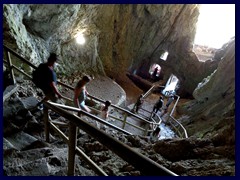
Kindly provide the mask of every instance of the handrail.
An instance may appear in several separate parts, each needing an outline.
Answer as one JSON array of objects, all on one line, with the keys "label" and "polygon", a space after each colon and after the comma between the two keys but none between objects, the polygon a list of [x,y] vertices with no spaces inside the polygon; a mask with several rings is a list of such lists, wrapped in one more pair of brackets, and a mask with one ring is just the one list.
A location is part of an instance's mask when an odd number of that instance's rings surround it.
[{"label": "handrail", "polygon": [[[139,120],[147,124],[149,124],[149,126],[153,125],[152,126],[159,124],[157,123],[156,123],[149,121],[145,119],[140,116],[137,115],[133,113],[132,112],[120,107],[113,104],[110,105],[116,109],[120,110],[121,111],[129,116],[131,116],[138,119]],[[104,103],[105,101],[92,95],[89,95],[90,98],[91,96],[91,98],[100,102]],[[137,126],[134,126],[130,123],[126,123],[128,124],[136,128],[136,127]],[[145,134],[146,136],[146,131],[149,131],[145,129]],[[138,129],[142,130],[140,129],[143,129],[139,127],[139,128],[136,129]]]},{"label": "handrail", "polygon": [[9,46],[3,45],[3,47],[14,55],[25,63],[32,67],[32,68],[36,69],[37,67],[33,64],[27,60],[17,53],[8,47]]},{"label": "handrail", "polygon": [[[100,168],[99,167],[99,166],[95,164],[96,163],[92,161],[80,148],[76,147],[76,153],[82,158],[83,158],[84,161],[88,163],[89,167],[90,165],[91,167],[97,174],[107,176],[107,174]],[[49,123],[50,125],[55,132],[62,138],[64,142],[68,144],[69,140],[69,139],[57,126],[56,127],[54,123],[50,122]]]},{"label": "handrail", "polygon": [[[143,118],[125,109],[118,106],[112,104],[111,106],[121,111],[127,115],[127,116],[131,116],[138,119],[139,120],[145,122],[143,123],[148,123],[150,125],[154,125],[153,122],[150,122]],[[15,52],[11,49],[5,45],[4,46],[4,47],[7,51],[12,53],[13,54],[22,61],[30,66],[35,69],[37,68],[37,67],[27,60],[17,53]],[[15,66],[16,65],[11,65],[11,69],[13,68],[17,70],[19,72],[23,74],[29,78],[30,80],[32,76],[24,72],[20,69]],[[57,83],[63,86],[72,90],[74,90],[74,88],[73,87],[66,84],[62,82],[58,81],[57,82]],[[89,95],[89,97],[100,102],[104,103],[105,101],[92,95]],[[134,126],[130,123],[126,122],[123,123],[126,124],[126,123],[136,128],[136,126]],[[69,100],[71,101],[71,99],[67,98],[63,98]],[[142,128],[138,127],[138,129],[142,130]],[[154,88],[154,86],[150,89],[150,90]],[[126,116],[125,121],[127,118]],[[124,129],[124,126],[123,127]],[[145,131],[146,133],[146,130]]]},{"label": "handrail", "polygon": [[[128,162],[129,162],[131,158],[131,164],[138,168],[147,175],[167,175],[178,176],[174,173],[160,165],[156,163],[150,159],[134,151],[130,148],[124,144],[119,141],[118,143],[113,137],[109,136],[104,132],[86,122],[82,120],[77,116],[66,111],[48,102],[43,102],[46,107],[51,109],[64,117],[69,117],[71,124],[72,122],[76,125],[81,127],[83,129],[89,134],[98,140],[110,149],[117,152],[115,153],[117,154]],[[17,53],[12,50],[4,45],[4,47],[7,51],[8,59],[10,70],[12,73],[13,80],[15,81],[13,72],[12,70],[13,68],[17,70],[21,73],[25,75],[29,78],[31,78],[31,76],[24,72],[20,69],[11,63],[10,53],[11,53],[24,62],[36,70],[37,67]],[[80,110],[80,114],[86,115],[95,119],[115,129],[118,129],[126,134],[130,134],[130,133],[103,120],[89,113]],[[123,111],[127,114],[137,118],[145,122],[145,123],[154,124],[124,109],[114,105],[111,105],[115,108]],[[48,121],[45,125],[46,140],[49,141],[49,132],[48,128],[50,127],[54,128],[54,124],[49,122]],[[74,88],[59,81],[58,83],[73,90]],[[49,111],[44,110],[44,119],[49,119],[48,113],[45,113]],[[91,98],[104,102],[104,101],[90,95]],[[74,158],[69,156],[70,165]],[[105,175],[100,169],[98,173]],[[112,143],[107,143],[106,139]],[[123,151],[119,151],[119,149],[123,149]],[[94,166],[93,164],[89,166]],[[58,131],[57,129],[55,128],[56,131]],[[69,147],[71,150],[72,153],[72,149]],[[97,168],[93,168],[96,170]],[[143,162],[145,163],[138,163]],[[75,141],[76,144],[76,138]]]},{"label": "handrail", "polygon": [[[95,120],[102,123],[103,124],[108,126],[121,132],[128,135],[132,135],[133,134],[129,132],[110,123],[90,113],[87,113],[87,116],[94,119]],[[78,108],[65,105],[52,102],[50,103],[54,105],[57,107],[58,107],[68,110],[76,112],[81,112],[82,110]]]},{"label": "handrail", "polygon": [[[127,110],[112,104],[111,106],[114,107],[114,108],[122,111],[129,116],[132,116],[143,121],[148,124],[153,126],[156,125],[158,125],[153,122],[150,122],[139,116]],[[3,45],[4,47],[7,51],[8,52],[10,52],[25,63],[32,67],[32,68],[36,69],[37,67],[30,62],[14,51],[5,45]],[[8,53],[8,61],[5,62],[5,60],[2,62],[6,63],[7,62],[10,67],[11,73],[12,71],[11,76],[13,77],[14,83],[15,81],[14,76],[12,70],[12,68],[16,69],[19,72],[23,74],[29,78],[30,80],[31,78],[31,76],[24,72],[20,69],[11,63],[11,61],[10,54]],[[175,109],[177,103],[175,103],[174,107],[169,117],[173,120],[177,122],[184,131],[185,135],[185,137],[187,137],[187,133],[185,128],[176,120],[172,117],[172,115]],[[73,87],[66,84],[62,82],[58,81],[57,81],[59,84],[72,90],[74,90],[74,88]],[[100,102],[104,103],[105,101],[99,98],[95,97],[91,95],[89,95],[89,97]],[[145,93],[144,97],[145,97],[154,89],[155,85],[154,85]],[[131,123],[125,122],[126,123],[130,125],[132,125]],[[179,96],[175,95],[178,97],[177,101],[179,100]],[[64,99],[71,100],[67,98],[66,98]],[[143,129],[139,127],[138,129]],[[162,87],[164,87],[163,85]],[[135,125],[134,127],[136,127]]]},{"label": "handrail", "polygon": [[[166,168],[157,163],[145,156],[139,153],[120,141],[116,139],[87,122],[81,119],[81,118],[74,114],[72,114],[66,111],[61,108],[57,107],[51,102],[47,102],[43,101],[45,107],[51,109],[70,121],[72,123],[86,132],[105,146],[111,150],[123,159],[141,171],[145,175],[149,175],[174,176],[178,176],[178,175]],[[91,114],[87,112],[80,110],[81,115],[91,116]],[[71,146],[70,143],[69,146]]]},{"label": "handrail", "polygon": [[[172,120],[178,124],[183,130],[184,132],[185,138],[188,138],[188,135],[186,130],[183,125],[172,116],[172,115],[174,112],[177,104],[180,98],[180,96],[176,95],[175,95],[177,98],[176,103],[175,101],[174,107],[173,107],[171,112],[169,116]],[[178,130],[177,131],[178,133]]]},{"label": "handrail", "polygon": [[[175,95],[177,98],[176,103],[175,101],[174,107],[173,107],[171,112],[169,116],[172,120],[176,122],[183,130],[184,132],[185,138],[188,138],[188,135],[186,130],[183,125],[172,116],[175,110],[177,104],[180,98],[180,96],[176,95]],[[145,98],[147,96],[151,93],[152,89],[154,89],[155,85],[153,85],[144,95]],[[177,130],[175,131],[179,133],[179,131],[174,125],[174,129]],[[139,108],[149,113],[152,113],[142,108]],[[160,118],[160,122],[162,119],[159,117],[157,118]],[[166,87],[164,86],[158,86],[161,87]],[[152,120],[152,117],[151,118]]]},{"label": "handrail", "polygon": [[154,84],[143,96],[143,98],[147,97],[155,86]]}]

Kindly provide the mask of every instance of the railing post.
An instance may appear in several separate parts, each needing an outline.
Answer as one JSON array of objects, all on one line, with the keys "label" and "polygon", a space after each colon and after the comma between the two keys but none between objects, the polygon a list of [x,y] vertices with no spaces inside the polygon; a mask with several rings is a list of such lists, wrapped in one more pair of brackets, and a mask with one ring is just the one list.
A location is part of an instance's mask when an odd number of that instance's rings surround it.
[{"label": "railing post", "polygon": [[50,130],[49,117],[48,113],[49,109],[45,107],[44,108],[43,110],[44,114],[44,120],[45,132],[45,136],[46,142],[50,142],[49,135]]},{"label": "railing post", "polygon": [[77,132],[76,128],[77,129],[75,124],[70,121],[69,124],[69,139],[68,146],[69,150],[68,155],[68,176],[74,176],[75,170],[75,161],[76,147],[76,143],[77,135],[76,130]]},{"label": "railing post", "polygon": [[125,113],[123,122],[122,129],[124,129],[126,124],[127,116],[129,114]]},{"label": "railing post", "polygon": [[7,51],[7,62],[9,67],[10,75],[13,81],[13,85],[14,84],[16,83],[14,75],[12,63],[11,59],[10,52]]}]

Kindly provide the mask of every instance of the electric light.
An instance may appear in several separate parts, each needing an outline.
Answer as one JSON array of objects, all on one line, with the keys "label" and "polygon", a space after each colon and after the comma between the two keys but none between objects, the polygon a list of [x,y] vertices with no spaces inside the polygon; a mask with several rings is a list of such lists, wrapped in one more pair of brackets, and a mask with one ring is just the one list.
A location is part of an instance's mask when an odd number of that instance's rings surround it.
[{"label": "electric light", "polygon": [[81,45],[83,45],[85,43],[85,39],[83,35],[84,34],[78,34],[76,38],[76,42]]}]

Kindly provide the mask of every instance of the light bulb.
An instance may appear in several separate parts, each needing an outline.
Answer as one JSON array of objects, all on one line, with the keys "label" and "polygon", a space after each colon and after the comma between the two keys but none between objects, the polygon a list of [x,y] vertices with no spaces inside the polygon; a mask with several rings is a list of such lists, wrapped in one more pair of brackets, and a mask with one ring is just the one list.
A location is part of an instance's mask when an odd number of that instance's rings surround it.
[{"label": "light bulb", "polygon": [[76,41],[78,44],[82,44],[81,45],[85,43],[85,39],[83,35],[84,34],[80,34],[76,37]]}]

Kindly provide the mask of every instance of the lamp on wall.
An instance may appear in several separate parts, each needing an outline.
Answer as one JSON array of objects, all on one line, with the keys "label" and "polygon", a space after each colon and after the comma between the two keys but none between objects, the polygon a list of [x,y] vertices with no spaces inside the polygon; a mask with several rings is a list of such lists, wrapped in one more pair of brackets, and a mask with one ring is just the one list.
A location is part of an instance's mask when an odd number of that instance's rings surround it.
[{"label": "lamp on wall", "polygon": [[83,45],[85,43],[85,39],[82,33],[78,33],[80,34],[77,34],[76,38],[76,42],[81,45]]}]

